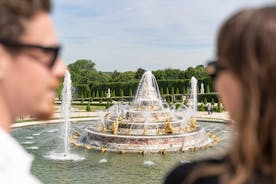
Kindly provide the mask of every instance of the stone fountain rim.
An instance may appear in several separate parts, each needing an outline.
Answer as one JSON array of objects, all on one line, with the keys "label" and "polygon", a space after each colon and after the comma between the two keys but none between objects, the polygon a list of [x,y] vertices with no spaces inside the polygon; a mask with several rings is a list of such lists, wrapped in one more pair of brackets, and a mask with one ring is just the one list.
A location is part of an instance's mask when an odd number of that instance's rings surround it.
[{"label": "stone fountain rim", "polygon": [[205,129],[201,127],[197,127],[198,129],[198,131],[189,132],[180,134],[173,134],[167,135],[169,134],[155,135],[128,135],[108,134],[97,131],[91,130],[88,129],[95,129],[91,127],[86,127],[85,130],[86,132],[101,136],[109,137],[114,138],[123,138],[130,139],[128,138],[134,139],[132,138],[139,139],[152,139],[169,138],[174,138],[181,137],[190,136],[194,134],[202,133]]}]

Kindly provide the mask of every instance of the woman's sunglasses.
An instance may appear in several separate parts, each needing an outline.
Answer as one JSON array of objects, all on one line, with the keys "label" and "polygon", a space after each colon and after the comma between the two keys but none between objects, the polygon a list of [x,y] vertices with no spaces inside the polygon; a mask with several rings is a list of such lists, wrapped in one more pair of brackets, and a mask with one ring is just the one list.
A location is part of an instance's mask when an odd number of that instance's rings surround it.
[{"label": "woman's sunglasses", "polygon": [[216,60],[212,60],[214,61],[210,61],[207,63],[206,70],[208,75],[214,80],[215,80],[219,73],[224,70],[227,69],[225,66],[220,65],[218,61]]}]

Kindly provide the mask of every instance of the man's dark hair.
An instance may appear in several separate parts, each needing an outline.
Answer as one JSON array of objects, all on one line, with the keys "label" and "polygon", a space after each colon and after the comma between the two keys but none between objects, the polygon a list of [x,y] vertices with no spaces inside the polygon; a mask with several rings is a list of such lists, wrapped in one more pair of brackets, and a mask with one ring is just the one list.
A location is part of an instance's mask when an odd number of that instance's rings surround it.
[{"label": "man's dark hair", "polygon": [[15,41],[23,34],[25,30],[24,23],[32,18],[37,13],[41,11],[44,12],[50,12],[51,10],[51,0],[0,0],[0,39],[10,40]]}]

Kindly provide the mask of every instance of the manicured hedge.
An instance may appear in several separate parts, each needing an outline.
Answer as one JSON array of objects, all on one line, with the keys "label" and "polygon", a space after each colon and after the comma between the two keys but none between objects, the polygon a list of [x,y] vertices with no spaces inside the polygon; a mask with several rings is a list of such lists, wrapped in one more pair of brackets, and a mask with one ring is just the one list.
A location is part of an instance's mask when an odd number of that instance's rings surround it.
[{"label": "manicured hedge", "polygon": [[[138,79],[137,81],[121,82],[94,83],[86,84],[74,84],[74,97],[79,99],[82,95],[86,98],[104,98],[108,95],[106,93],[110,88],[112,97],[120,97],[120,98],[128,96],[135,96],[139,83]],[[157,81],[161,95],[175,95],[179,94],[181,95],[185,94],[186,95],[190,93],[190,79],[177,79],[175,80],[159,80]],[[198,79],[198,91],[200,88],[201,83],[203,83],[205,87],[205,91],[211,91],[206,97],[208,101],[212,101],[212,97],[217,103],[217,98],[215,94],[212,86],[213,86],[212,80],[209,78]],[[203,95],[199,94],[200,102]],[[203,99],[204,101],[204,96]]]}]

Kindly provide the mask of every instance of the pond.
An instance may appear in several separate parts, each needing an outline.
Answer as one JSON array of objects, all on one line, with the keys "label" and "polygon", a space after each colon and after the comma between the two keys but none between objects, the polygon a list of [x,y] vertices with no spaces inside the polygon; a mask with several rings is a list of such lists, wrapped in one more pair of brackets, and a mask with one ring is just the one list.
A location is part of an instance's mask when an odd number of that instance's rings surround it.
[{"label": "pond", "polygon": [[[50,125],[44,125],[19,128],[13,129],[12,134],[24,147],[28,152],[34,155],[34,160],[32,168],[32,173],[36,176],[43,182],[49,184],[62,184],[66,183],[79,184],[90,183],[88,184],[105,183],[119,184],[126,183],[160,184],[168,171],[178,164],[204,158],[222,156],[227,150],[231,142],[232,128],[229,124],[209,122],[199,122],[200,126],[205,128],[209,132],[214,133],[220,137],[221,141],[217,144],[211,147],[193,152],[189,151],[183,152],[169,153],[164,155],[156,154],[151,154],[145,155],[130,153],[125,154],[109,153],[108,152],[102,153],[97,151],[84,149],[80,147],[71,146],[71,152],[84,157],[86,159],[79,161],[60,161],[47,159],[46,156],[53,152],[57,152],[63,148],[63,138],[60,132],[62,124]],[[75,128],[82,129],[92,122],[88,122],[84,123],[77,123],[72,126]]]}]

